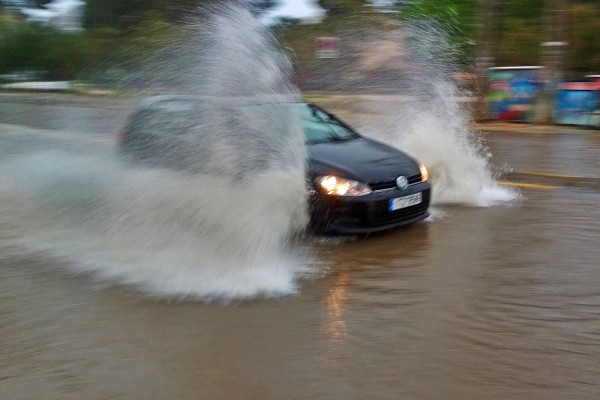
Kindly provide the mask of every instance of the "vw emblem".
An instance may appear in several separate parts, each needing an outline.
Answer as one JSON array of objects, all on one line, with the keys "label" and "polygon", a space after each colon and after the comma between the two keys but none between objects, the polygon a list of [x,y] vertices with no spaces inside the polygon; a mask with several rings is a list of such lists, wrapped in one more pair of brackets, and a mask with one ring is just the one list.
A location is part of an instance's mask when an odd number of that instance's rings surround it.
[{"label": "vw emblem", "polygon": [[408,186],[408,181],[406,177],[404,176],[399,176],[396,180],[397,187],[401,190],[403,190],[407,188]]}]

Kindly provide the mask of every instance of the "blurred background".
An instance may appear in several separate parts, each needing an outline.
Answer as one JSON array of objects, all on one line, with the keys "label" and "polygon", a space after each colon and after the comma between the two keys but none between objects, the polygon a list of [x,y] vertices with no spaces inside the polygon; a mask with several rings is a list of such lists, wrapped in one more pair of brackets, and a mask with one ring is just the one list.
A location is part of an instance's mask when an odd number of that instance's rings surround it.
[{"label": "blurred background", "polygon": [[[557,46],[563,60],[562,71],[565,77],[576,78],[599,71],[600,61],[600,4],[594,0],[411,0],[398,1],[366,0],[288,0],[290,13],[269,22],[280,34],[281,39],[295,54],[298,74],[311,74],[318,66],[313,53],[314,39],[320,36],[343,36],[353,30],[383,30],[401,20],[427,19],[438,22],[450,35],[458,50],[457,60],[468,72],[479,54],[492,66],[541,65],[548,53],[547,42],[565,42]],[[0,5],[0,73],[7,74],[17,71],[36,70],[53,79],[110,79],[100,68],[107,58],[116,61],[160,45],[177,35],[177,27],[198,8],[217,1],[210,0],[26,0],[1,0]],[[256,13],[268,13],[287,2],[280,0],[248,0]],[[372,62],[357,69],[367,74],[392,73],[395,65],[382,65]],[[351,62],[358,51],[342,41],[340,50],[345,61]],[[305,10],[311,8],[316,10],[313,19]]]},{"label": "blurred background", "polygon": [[[413,26],[434,34],[444,42],[443,51],[430,51],[429,74],[446,75],[467,95],[479,95],[484,101],[478,112],[479,117],[532,122],[558,122],[598,126],[598,75],[600,67],[600,4],[594,0],[284,0],[234,0],[246,2],[255,14],[273,31],[292,57],[294,65],[294,81],[302,90],[317,90],[378,93],[406,91],[412,75],[407,26]],[[77,81],[80,87],[87,85],[114,87],[128,80],[151,53],[187,40],[183,25],[202,25],[206,9],[226,1],[219,0],[0,0],[0,83],[10,84],[16,81],[45,80]]]}]

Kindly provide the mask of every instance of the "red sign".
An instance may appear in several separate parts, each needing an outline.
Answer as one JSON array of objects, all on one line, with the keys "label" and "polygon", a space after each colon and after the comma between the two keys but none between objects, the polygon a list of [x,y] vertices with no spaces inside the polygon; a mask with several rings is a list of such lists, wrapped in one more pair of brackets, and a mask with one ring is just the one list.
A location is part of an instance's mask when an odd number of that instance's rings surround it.
[{"label": "red sign", "polygon": [[315,58],[337,58],[339,53],[338,48],[338,37],[319,37],[315,39]]},{"label": "red sign", "polygon": [[559,90],[580,91],[593,91],[600,90],[600,81],[574,81],[570,82],[564,82],[559,85]]}]

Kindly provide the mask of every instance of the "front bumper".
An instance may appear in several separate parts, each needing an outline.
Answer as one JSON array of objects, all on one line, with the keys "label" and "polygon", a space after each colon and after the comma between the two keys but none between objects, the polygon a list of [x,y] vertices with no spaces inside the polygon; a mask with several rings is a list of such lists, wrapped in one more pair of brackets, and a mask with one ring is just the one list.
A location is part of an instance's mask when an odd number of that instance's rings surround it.
[{"label": "front bumper", "polygon": [[[315,193],[310,200],[310,206],[311,228],[318,232],[347,235],[356,235],[373,233],[411,224],[423,219],[429,216],[428,210],[431,196],[431,185],[427,182],[422,182],[410,186],[402,191],[396,188],[376,191],[368,195],[355,197],[345,197],[331,196]],[[422,192],[422,202],[399,210],[389,211],[389,203],[391,199],[407,196]]]}]

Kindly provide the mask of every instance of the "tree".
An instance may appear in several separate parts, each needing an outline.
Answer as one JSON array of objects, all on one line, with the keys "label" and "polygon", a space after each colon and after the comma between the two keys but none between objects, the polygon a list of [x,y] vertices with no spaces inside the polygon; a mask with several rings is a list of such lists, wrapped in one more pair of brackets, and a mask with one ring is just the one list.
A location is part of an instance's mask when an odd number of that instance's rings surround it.
[{"label": "tree", "polygon": [[131,29],[143,22],[151,14],[153,19],[158,18],[167,21],[176,21],[188,15],[190,11],[196,7],[214,2],[211,0],[87,0],[84,18],[84,25],[88,28],[94,28],[107,27],[123,29]]},{"label": "tree", "polygon": [[405,6],[399,18],[409,22],[417,22],[430,24],[435,27],[444,31],[459,57],[457,61],[469,63],[473,58],[473,50],[476,42],[474,39],[476,24],[476,13],[478,0],[418,0]]},{"label": "tree", "polygon": [[318,2],[321,7],[326,10],[331,14],[350,12],[358,10],[366,4],[366,0],[319,0]]},{"label": "tree", "polygon": [[577,76],[587,73],[596,73],[600,72],[600,43],[598,39],[600,36],[600,7],[597,3],[588,1],[572,6],[569,13],[569,18],[577,23],[570,24],[570,28],[567,32],[567,44],[565,62],[569,63],[570,70]]}]

